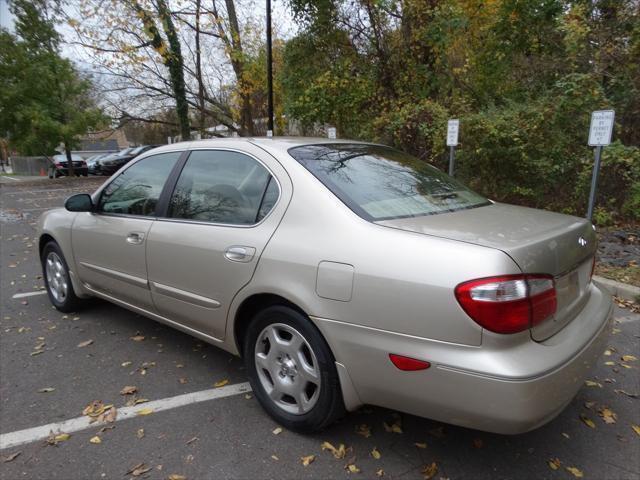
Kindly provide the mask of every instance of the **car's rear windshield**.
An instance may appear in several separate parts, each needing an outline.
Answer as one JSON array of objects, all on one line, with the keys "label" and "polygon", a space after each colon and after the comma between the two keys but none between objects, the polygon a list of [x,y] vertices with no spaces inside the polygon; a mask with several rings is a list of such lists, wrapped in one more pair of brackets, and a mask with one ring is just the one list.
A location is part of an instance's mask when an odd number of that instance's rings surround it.
[{"label": "car's rear windshield", "polygon": [[288,149],[289,154],[306,168],[339,198],[356,213],[367,220],[375,221],[422,216],[442,213],[477,207],[489,204],[488,200],[472,191],[456,180],[425,162],[402,152],[382,145],[337,143],[333,144],[305,145]]}]

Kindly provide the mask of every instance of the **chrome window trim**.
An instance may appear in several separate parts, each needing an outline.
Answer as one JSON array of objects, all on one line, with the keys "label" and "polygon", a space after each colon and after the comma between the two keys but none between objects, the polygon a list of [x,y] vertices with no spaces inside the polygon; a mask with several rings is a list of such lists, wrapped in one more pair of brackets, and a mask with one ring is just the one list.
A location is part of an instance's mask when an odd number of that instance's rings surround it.
[{"label": "chrome window trim", "polygon": [[[282,189],[280,181],[277,176],[273,173],[272,169],[261,160],[254,155],[243,150],[231,148],[218,148],[205,147],[189,149],[189,155],[195,151],[205,151],[232,152],[245,155],[253,159],[266,169],[275,181],[278,188],[278,198],[270,210],[259,222],[251,224],[239,224],[223,223],[168,217],[156,217],[156,221],[191,224],[215,226],[237,228],[254,228],[259,226],[267,220],[280,203],[282,196]],[[187,165],[189,158],[187,157],[183,170]],[[179,181],[182,170],[178,177]],[[174,192],[170,192],[172,197]]]}]

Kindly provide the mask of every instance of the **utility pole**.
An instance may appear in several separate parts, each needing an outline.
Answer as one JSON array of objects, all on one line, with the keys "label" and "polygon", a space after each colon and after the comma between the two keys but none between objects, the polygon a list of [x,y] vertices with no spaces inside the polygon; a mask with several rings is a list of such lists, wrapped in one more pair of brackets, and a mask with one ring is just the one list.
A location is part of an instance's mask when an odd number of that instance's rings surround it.
[{"label": "utility pole", "polygon": [[267,50],[267,79],[268,101],[268,130],[267,135],[272,137],[274,130],[273,96],[273,82],[272,59],[272,36],[271,13],[271,0],[266,0],[266,28]]}]

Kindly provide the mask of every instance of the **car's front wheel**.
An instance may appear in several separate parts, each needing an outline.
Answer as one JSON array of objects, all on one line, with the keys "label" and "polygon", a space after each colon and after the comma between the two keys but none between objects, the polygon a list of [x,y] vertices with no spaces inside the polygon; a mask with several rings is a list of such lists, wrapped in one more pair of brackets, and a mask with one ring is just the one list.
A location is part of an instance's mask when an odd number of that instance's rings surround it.
[{"label": "car's front wheel", "polygon": [[67,313],[77,310],[82,301],[75,294],[70,278],[68,266],[59,245],[55,241],[50,241],[44,246],[41,257],[44,279],[49,298],[54,307],[60,311]]},{"label": "car's front wheel", "polygon": [[256,397],[266,411],[280,424],[291,430],[302,432],[311,432],[321,430],[341,416],[345,411],[337,372],[331,351],[320,333],[307,317],[295,310],[286,306],[274,305],[263,310],[255,316],[249,326],[244,344],[244,358],[250,381]]}]

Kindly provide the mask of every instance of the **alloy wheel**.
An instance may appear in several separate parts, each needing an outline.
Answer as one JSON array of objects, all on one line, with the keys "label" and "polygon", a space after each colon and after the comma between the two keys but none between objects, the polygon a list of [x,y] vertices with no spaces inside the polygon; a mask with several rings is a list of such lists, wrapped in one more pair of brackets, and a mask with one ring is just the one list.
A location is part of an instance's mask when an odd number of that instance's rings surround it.
[{"label": "alloy wheel", "polygon": [[273,323],[264,328],[258,337],[255,346],[254,358],[257,374],[262,386],[270,399],[281,409],[293,415],[302,415],[310,411],[318,401],[321,385],[321,378],[319,366],[316,356],[309,344],[299,331],[288,325],[280,323]]}]

